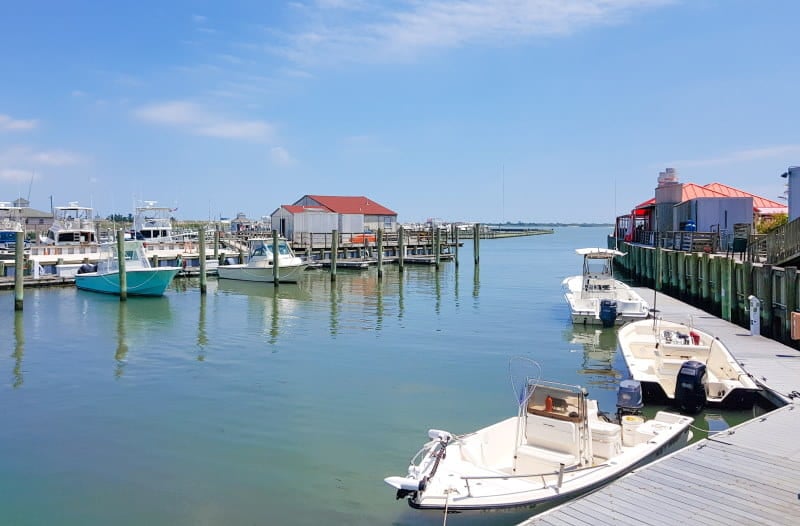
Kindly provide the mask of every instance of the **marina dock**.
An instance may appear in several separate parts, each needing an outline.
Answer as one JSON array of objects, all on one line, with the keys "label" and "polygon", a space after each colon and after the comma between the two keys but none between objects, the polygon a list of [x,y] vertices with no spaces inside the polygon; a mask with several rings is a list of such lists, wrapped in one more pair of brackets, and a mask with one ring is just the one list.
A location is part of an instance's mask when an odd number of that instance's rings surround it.
[{"label": "marina dock", "polygon": [[[657,314],[665,319],[686,322],[691,315],[693,325],[720,338],[744,367],[764,389],[769,400],[780,408],[734,427],[716,433],[658,461],[638,469],[594,492],[537,515],[523,522],[518,526],[571,525],[670,525],[684,523],[720,524],[754,524],[785,525],[796,524],[800,515],[800,445],[795,437],[800,436],[800,352],[777,341],[753,334],[745,329],[660,293],[656,298]],[[638,291],[644,298],[653,298],[653,290],[639,287]]]}]

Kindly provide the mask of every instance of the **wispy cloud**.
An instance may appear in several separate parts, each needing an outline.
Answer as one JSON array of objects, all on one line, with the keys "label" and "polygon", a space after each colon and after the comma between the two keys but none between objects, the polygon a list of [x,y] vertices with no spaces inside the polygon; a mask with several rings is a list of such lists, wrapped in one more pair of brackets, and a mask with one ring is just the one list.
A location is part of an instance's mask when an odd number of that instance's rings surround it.
[{"label": "wispy cloud", "polygon": [[774,159],[789,156],[797,156],[800,152],[800,144],[792,144],[788,145],[780,145],[736,151],[727,153],[719,156],[703,159],[678,160],[667,163],[668,166],[689,167],[697,167],[716,166],[768,159]]},{"label": "wispy cloud", "polygon": [[[275,51],[298,63],[328,63],[332,61],[387,61],[412,59],[428,51],[466,46],[475,43],[502,45],[535,37],[568,35],[589,27],[621,23],[638,12],[675,3],[679,0],[480,0],[432,1],[410,0],[392,8],[395,4],[371,4],[338,0],[318,0],[314,5],[304,4],[297,6],[296,12],[304,17],[304,29],[286,36],[285,45]],[[360,11],[358,17],[343,17],[338,15],[343,8]]]},{"label": "wispy cloud", "polygon": [[270,141],[274,136],[274,128],[267,122],[256,120],[236,120],[210,112],[195,103],[184,101],[170,101],[141,107],[133,111],[134,115],[140,120],[155,124],[174,128],[197,135],[233,139],[256,141]]},{"label": "wispy cloud", "polygon": [[45,166],[56,167],[61,167],[84,164],[89,160],[86,157],[77,153],[62,149],[44,150],[40,150],[26,146],[16,146],[0,151],[0,165],[12,166],[37,167]]},{"label": "wispy cloud", "polygon": [[280,166],[286,166],[291,165],[294,161],[286,149],[280,146],[277,146],[270,149],[270,158],[273,163]]},{"label": "wispy cloud", "polygon": [[27,182],[36,177],[35,173],[31,171],[16,169],[0,169],[0,180],[3,181],[13,183]]},{"label": "wispy cloud", "polygon": [[4,114],[0,114],[0,131],[24,131],[33,129],[38,126],[38,120],[28,120],[16,119]]}]

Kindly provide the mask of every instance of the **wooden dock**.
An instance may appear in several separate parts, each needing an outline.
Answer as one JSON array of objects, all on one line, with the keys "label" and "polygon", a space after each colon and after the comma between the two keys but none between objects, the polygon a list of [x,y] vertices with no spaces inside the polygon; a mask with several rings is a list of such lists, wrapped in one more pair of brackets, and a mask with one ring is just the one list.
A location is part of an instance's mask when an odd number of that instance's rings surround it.
[{"label": "wooden dock", "polygon": [[[769,398],[782,407],[744,423],[712,435],[660,460],[641,468],[594,492],[537,515],[523,522],[519,526],[640,525],[709,524],[719,525],[740,524],[793,525],[800,521],[800,414],[800,351],[759,335],[752,336],[749,331],[660,293],[654,301],[660,318],[687,323],[689,314],[695,326],[720,338],[744,367],[770,394]],[[652,289],[640,288],[636,290],[645,298],[654,298]]]}]

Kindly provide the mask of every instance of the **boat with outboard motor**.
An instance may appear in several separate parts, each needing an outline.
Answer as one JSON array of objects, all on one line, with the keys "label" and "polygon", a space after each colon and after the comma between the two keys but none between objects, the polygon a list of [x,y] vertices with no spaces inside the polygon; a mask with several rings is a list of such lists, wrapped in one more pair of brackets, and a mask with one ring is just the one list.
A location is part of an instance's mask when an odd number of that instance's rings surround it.
[{"label": "boat with outboard motor", "polygon": [[575,324],[612,326],[648,318],[650,311],[649,304],[640,295],[624,282],[615,279],[613,271],[613,259],[626,254],[615,249],[596,248],[582,248],[575,251],[583,257],[583,274],[567,277],[562,282],[564,296],[570,308],[572,322]]},{"label": "boat with outboard motor", "polygon": [[526,375],[520,387],[516,387],[518,414],[479,430],[461,435],[434,429],[428,431],[429,440],[412,459],[406,476],[388,476],[384,481],[396,490],[396,499],[406,498],[413,508],[455,511],[497,509],[523,507],[548,507],[589,492],[636,468],[683,447],[691,440],[692,417],[658,410],[654,418],[646,420],[641,413],[641,387],[633,379],[621,382],[618,395],[616,418],[599,412],[596,400],[590,399],[585,388],[546,381]]},{"label": "boat with outboard motor", "polygon": [[[166,266],[152,267],[144,252],[142,241],[124,241],[124,259],[126,290],[126,295],[151,296],[161,296],[182,267],[174,266],[170,267]],[[78,289],[117,295],[121,293],[120,267],[117,255],[117,243],[101,244],[100,258],[96,265],[88,263],[81,266],[75,275],[75,282]]]},{"label": "boat with outboard motor", "polygon": [[308,265],[306,261],[295,255],[287,240],[281,237],[277,241],[277,252],[274,248],[273,239],[269,237],[253,237],[248,240],[248,261],[245,263],[217,266],[218,278],[262,282],[274,282],[275,252],[278,254],[277,274],[280,282],[287,282],[292,283],[297,282]]},{"label": "boat with outboard motor", "polygon": [[645,402],[674,404],[683,411],[692,414],[699,412],[705,406],[729,409],[750,409],[755,402],[760,389],[754,380],[736,360],[723,342],[718,338],[689,324],[668,321],[658,318],[630,323],[618,329],[618,345],[632,378],[642,383]]}]

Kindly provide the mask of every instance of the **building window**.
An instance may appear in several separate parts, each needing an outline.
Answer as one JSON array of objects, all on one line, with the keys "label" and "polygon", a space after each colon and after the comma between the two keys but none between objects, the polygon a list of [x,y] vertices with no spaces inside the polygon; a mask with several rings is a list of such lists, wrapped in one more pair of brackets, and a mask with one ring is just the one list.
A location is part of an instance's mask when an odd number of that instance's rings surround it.
[{"label": "building window", "polygon": [[383,220],[384,228],[386,229],[390,229],[392,224],[391,217],[389,216],[384,216]]}]

